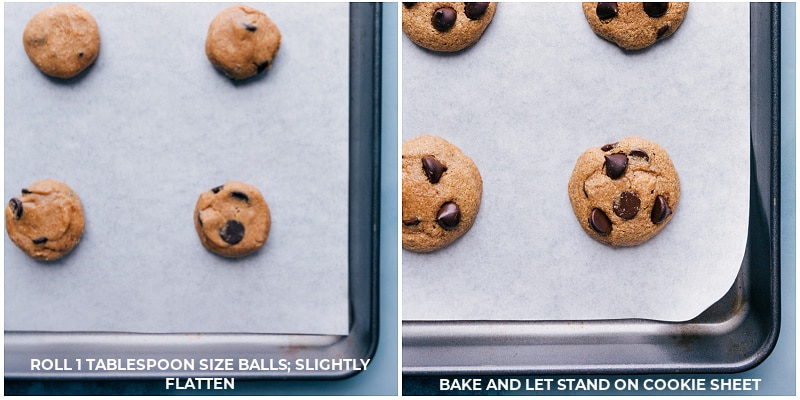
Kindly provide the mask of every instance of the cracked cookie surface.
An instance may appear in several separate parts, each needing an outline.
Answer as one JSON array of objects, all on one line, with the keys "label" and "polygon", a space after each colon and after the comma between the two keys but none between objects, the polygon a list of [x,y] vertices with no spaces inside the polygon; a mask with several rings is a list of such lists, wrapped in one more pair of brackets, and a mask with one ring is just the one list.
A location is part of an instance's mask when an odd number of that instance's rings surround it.
[{"label": "cracked cookie surface", "polygon": [[212,64],[230,78],[237,80],[249,78],[271,68],[281,44],[281,35],[279,29],[266,14],[254,8],[243,5],[235,5],[222,10],[211,22],[208,31],[205,47],[207,57]]},{"label": "cracked cookie surface", "polygon": [[622,48],[629,50],[638,50],[650,46],[656,42],[668,38],[678,29],[685,17],[689,6],[689,2],[665,2],[661,3],[651,2],[584,2],[582,5],[585,17],[593,31],[598,35]]},{"label": "cracked cookie surface", "polygon": [[63,4],[46,8],[35,15],[28,23],[23,33],[23,42],[24,48],[31,62],[41,71],[50,76],[67,79],[78,75],[95,61],[100,51],[100,35],[98,26],[96,21],[88,11],[74,4]]},{"label": "cracked cookie surface", "polygon": [[267,240],[271,225],[271,217],[269,208],[260,191],[251,185],[235,181],[231,181],[202,193],[199,197],[194,210],[195,216],[194,221],[196,230],[202,244],[209,250],[226,257],[241,257],[254,252],[263,246]]},{"label": "cracked cookie surface", "polygon": [[402,8],[402,30],[411,41],[420,46],[431,50],[443,52],[453,52],[461,50],[473,45],[478,41],[493,18],[498,3],[421,2],[417,3],[404,2]]},{"label": "cracked cookie surface", "polygon": [[429,252],[447,246],[470,230],[478,214],[482,193],[482,180],[478,169],[474,162],[457,147],[440,137],[425,135],[407,140],[402,147],[402,248],[418,252]]},{"label": "cracked cookie surface", "polygon": [[12,242],[26,254],[33,259],[50,261],[58,259],[71,251],[79,242],[84,231],[85,223],[82,205],[78,195],[67,185],[54,179],[44,179],[36,182],[21,190],[20,196],[10,199],[5,209],[6,227],[7,232]]},{"label": "cracked cookie surface", "polygon": [[631,246],[645,242],[660,232],[673,217],[680,198],[680,182],[673,164],[665,149],[653,142],[639,137],[629,137],[616,142],[586,150],[578,159],[568,184],[568,194],[575,214],[584,231],[597,241],[613,246]]}]

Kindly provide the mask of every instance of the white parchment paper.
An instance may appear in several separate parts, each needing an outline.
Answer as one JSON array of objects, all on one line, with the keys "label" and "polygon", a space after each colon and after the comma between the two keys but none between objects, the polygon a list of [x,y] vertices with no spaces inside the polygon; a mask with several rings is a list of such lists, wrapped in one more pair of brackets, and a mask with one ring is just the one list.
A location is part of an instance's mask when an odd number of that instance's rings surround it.
[{"label": "white parchment paper", "polygon": [[[580,3],[500,3],[492,23],[476,46],[454,55],[426,51],[402,36],[403,81],[402,124],[403,140],[425,133],[444,137],[473,158],[483,176],[482,206],[472,230],[448,247],[426,255],[403,251],[403,320],[543,320],[641,318],[675,321],[691,319],[721,297],[731,286],[742,262],[747,235],[749,194],[749,4],[692,3],[682,26],[672,37],[640,52],[627,52],[593,34],[585,20]],[[682,193],[676,216],[658,236],[635,248],[612,248],[596,242],[582,231],[571,209],[566,185],[578,156],[586,149],[633,135],[642,136],[661,144],[669,153],[680,176]]]},{"label": "white parchment paper", "polygon": [[[195,3],[90,3],[81,5],[93,14],[101,28],[102,48],[96,64],[79,77],[66,82],[46,77],[29,62],[22,46],[22,31],[30,18],[49,3],[4,4],[4,96],[4,196],[8,200],[33,181],[50,177],[67,183],[81,196],[87,220],[84,238],[71,254],[53,264],[30,261],[6,236],[4,240],[5,329],[43,331],[224,332],[348,334],[347,249],[348,215],[348,80],[349,16],[347,3],[271,3],[249,4],[267,13],[280,29],[284,40],[271,70],[249,81],[233,82],[213,68],[206,58],[204,47],[209,21],[229,4]],[[268,241],[257,253],[241,259],[226,259],[202,248],[193,225],[193,208],[200,193],[232,179],[258,186],[271,208],[272,226]]]}]

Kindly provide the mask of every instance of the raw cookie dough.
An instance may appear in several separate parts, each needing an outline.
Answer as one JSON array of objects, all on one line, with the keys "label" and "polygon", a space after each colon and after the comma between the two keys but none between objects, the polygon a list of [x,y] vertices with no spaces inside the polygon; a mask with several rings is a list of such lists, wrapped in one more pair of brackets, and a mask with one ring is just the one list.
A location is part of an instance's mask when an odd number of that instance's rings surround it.
[{"label": "raw cookie dough", "polygon": [[677,208],[680,196],[680,182],[676,171],[667,153],[660,145],[639,137],[628,137],[617,142],[589,149],[579,157],[569,181],[568,192],[574,213],[582,227],[592,238],[612,246],[630,246],[639,244],[655,236],[669,223]]},{"label": "raw cookie dough", "polygon": [[453,52],[461,50],[475,44],[480,38],[495,14],[497,3],[420,2],[422,3],[403,3],[402,10],[402,29],[408,38],[418,45],[431,50],[443,52]]},{"label": "raw cookie dough", "polygon": [[20,196],[10,199],[5,210],[6,230],[12,242],[33,259],[50,261],[60,258],[69,252],[77,245],[81,238],[85,227],[85,221],[81,202],[78,196],[70,187],[63,183],[52,179],[47,179],[38,181],[23,189]]},{"label": "raw cookie dough", "polygon": [[258,189],[245,183],[231,181],[201,194],[196,204],[194,212],[195,228],[204,247],[220,255],[228,257],[239,257],[247,255],[259,249],[267,240],[271,224],[271,219],[269,207]]},{"label": "raw cookie dough", "polygon": [[281,35],[279,29],[265,13],[251,7],[243,5],[236,5],[227,8],[218,14],[211,22],[209,27],[205,46],[206,54],[211,64],[231,78],[237,80],[246,79],[271,68],[273,61],[277,54],[281,43]]},{"label": "raw cookie dough", "polygon": [[23,44],[28,57],[35,66],[44,73],[51,76],[61,78],[70,78],[77,75],[93,63],[99,54],[100,46],[100,37],[98,25],[93,17],[89,12],[74,4],[63,4],[47,8],[36,14],[28,23],[23,33]]},{"label": "raw cookie dough", "polygon": [[429,252],[446,246],[465,234],[472,226],[478,213],[482,194],[482,180],[478,169],[472,160],[458,148],[440,137],[425,135],[408,140],[402,146],[402,245],[406,249],[418,252]]},{"label": "raw cookie dough", "polygon": [[638,50],[649,46],[672,35],[678,28],[684,19],[689,6],[687,2],[654,3],[626,2],[583,2],[583,10],[586,18],[592,30],[598,35],[610,41],[627,50]]}]

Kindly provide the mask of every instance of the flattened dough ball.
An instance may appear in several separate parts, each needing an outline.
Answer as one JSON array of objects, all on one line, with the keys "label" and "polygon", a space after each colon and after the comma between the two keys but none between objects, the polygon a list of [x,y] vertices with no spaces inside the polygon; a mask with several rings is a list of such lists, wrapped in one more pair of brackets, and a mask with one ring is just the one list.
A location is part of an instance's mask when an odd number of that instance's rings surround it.
[{"label": "flattened dough ball", "polygon": [[210,62],[227,76],[236,80],[246,79],[271,68],[281,44],[281,35],[279,29],[266,14],[254,8],[244,5],[235,5],[225,9],[212,20],[209,27],[205,46],[206,54]]},{"label": "flattened dough ball", "polygon": [[260,191],[255,187],[238,181],[232,181],[204,192],[200,195],[195,208],[195,227],[201,242],[207,249],[226,257],[241,257],[254,252],[263,246],[267,240],[271,225],[270,210]]},{"label": "flattened dough ball", "polygon": [[12,242],[32,259],[49,261],[58,259],[71,251],[79,242],[84,231],[85,221],[81,202],[78,196],[70,187],[63,183],[52,179],[44,179],[36,182],[23,189],[20,196],[10,199],[5,209],[6,227],[7,232]]},{"label": "flattened dough ball", "polygon": [[65,79],[74,77],[91,65],[96,59],[100,50],[100,35],[97,23],[91,14],[83,8],[73,4],[63,4],[47,8],[36,14],[28,23],[23,33],[23,44],[28,57],[35,66],[44,73],[51,76]]}]

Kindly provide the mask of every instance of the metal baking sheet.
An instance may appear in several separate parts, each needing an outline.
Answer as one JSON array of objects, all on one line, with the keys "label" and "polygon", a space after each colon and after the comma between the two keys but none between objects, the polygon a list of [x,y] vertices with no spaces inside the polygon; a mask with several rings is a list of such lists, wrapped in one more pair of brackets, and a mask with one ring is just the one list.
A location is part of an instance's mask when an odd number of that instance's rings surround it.
[{"label": "metal baking sheet", "polygon": [[[748,5],[695,3],[677,33],[643,52],[625,52],[591,32],[579,3],[503,3],[480,42],[465,52],[453,56],[430,53],[404,40],[404,140],[423,132],[443,136],[473,158],[483,177],[482,207],[470,232],[446,248],[430,253],[403,252],[403,318],[417,320],[511,320],[643,318],[674,321],[690,320],[724,295],[736,277],[747,239],[749,115],[740,111],[749,106],[749,64]],[[641,136],[661,144],[669,153],[681,180],[681,198],[673,219],[658,236],[638,246],[616,249],[588,239],[576,221],[565,189],[576,160],[583,150],[619,140],[626,136]],[[520,55],[535,49],[535,55],[509,60],[497,56],[498,49]],[[439,83],[432,91],[428,76],[435,76]],[[503,71],[501,79],[489,71]],[[725,213],[718,212],[719,204],[725,204]],[[460,83],[472,71],[468,84]]]},{"label": "metal baking sheet", "polygon": [[403,319],[403,373],[410,376],[461,374],[603,373],[707,372],[733,372],[753,367],[768,355],[776,341],[779,323],[778,270],[778,132],[776,95],[777,91],[777,39],[778,19],[776,5],[754,4],[750,6],[750,203],[745,248],[734,283],[723,297],[691,320],[674,322],[642,318],[547,320],[450,320],[424,321]]},{"label": "metal baking sheet", "polygon": [[[211,66],[204,54],[205,35],[210,19],[229,5],[209,3],[189,7],[176,3],[125,4],[105,3],[83,4],[97,19],[103,43],[98,61],[80,77],[65,81],[48,78],[27,61],[20,36],[27,20],[48,4],[18,3],[5,5],[5,199],[18,195],[20,188],[46,176],[67,182],[81,197],[87,224],[81,243],[67,257],[46,264],[27,257],[5,238],[5,326],[6,330],[63,331],[117,331],[146,333],[217,332],[347,334],[347,301],[348,61],[348,4],[254,4],[269,15],[282,32],[282,47],[270,70],[247,82],[233,82]],[[195,232],[193,210],[198,195],[229,180],[245,181],[260,189],[270,207],[272,223],[269,239],[262,249],[249,256],[231,260],[208,252],[200,245]],[[301,23],[308,17],[325,18],[330,23],[311,29]],[[317,56],[328,60],[325,65],[316,62]]]},{"label": "metal baking sheet", "polygon": [[[346,325],[343,331],[332,333],[296,332],[272,332],[260,330],[196,330],[148,332],[117,330],[9,330],[7,324],[5,334],[5,378],[117,378],[183,376],[220,376],[220,372],[196,369],[179,371],[167,369],[86,371],[31,371],[30,359],[170,359],[261,359],[287,362],[342,359],[369,359],[374,352],[377,338],[377,319],[375,314],[377,298],[377,234],[374,228],[377,223],[378,203],[377,169],[379,144],[377,67],[379,63],[380,9],[373,4],[327,4],[321,7],[310,4],[268,4],[263,7],[293,8],[314,7],[314,11],[344,8],[344,36],[335,49],[344,60],[345,94],[349,101],[340,100],[345,106],[333,106],[326,110],[327,114],[345,113],[344,165],[345,175],[338,196],[348,199],[339,213],[343,214],[345,228],[338,239],[344,248],[345,272],[345,305],[342,311]],[[269,369],[259,368],[237,369],[224,372],[225,376],[292,379],[297,378],[339,378],[358,373],[358,368],[342,368]],[[284,101],[299,104],[315,99],[314,90],[299,91]],[[147,4],[134,6],[151,10],[161,8],[166,15],[178,4]],[[268,76],[249,83],[267,85],[274,76]],[[286,47],[285,57],[302,59],[300,54],[292,54],[292,47]],[[246,84],[233,84],[234,90],[247,91]],[[323,83],[316,88],[323,90],[332,89]],[[254,114],[252,118],[270,118],[263,114]],[[313,37],[307,37],[305,43],[314,43]],[[76,118],[80,125],[90,123]],[[10,67],[6,56],[6,71]],[[10,140],[6,130],[4,140]],[[14,249],[6,245],[6,252]],[[198,9],[210,6],[205,3]]]}]

